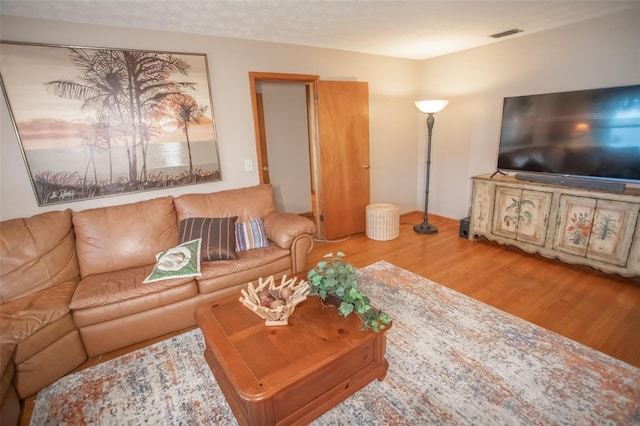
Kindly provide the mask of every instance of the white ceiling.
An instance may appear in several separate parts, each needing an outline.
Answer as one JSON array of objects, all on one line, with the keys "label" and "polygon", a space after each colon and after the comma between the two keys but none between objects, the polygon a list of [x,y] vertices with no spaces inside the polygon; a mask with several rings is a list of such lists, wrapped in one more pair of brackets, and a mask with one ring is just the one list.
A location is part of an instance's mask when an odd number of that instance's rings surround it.
[{"label": "white ceiling", "polygon": [[523,29],[523,33],[507,37],[502,40],[551,29],[640,6],[640,0],[502,0],[498,1],[480,0],[471,1],[453,0],[175,0],[0,0],[0,14],[75,22],[219,36],[329,48],[412,59],[424,59],[496,42],[490,35],[514,28]]}]

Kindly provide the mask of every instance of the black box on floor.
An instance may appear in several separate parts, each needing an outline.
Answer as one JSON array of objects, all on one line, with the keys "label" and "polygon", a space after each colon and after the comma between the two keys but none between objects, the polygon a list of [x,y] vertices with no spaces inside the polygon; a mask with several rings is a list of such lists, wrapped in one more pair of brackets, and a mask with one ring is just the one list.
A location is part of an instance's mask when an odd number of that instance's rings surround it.
[{"label": "black box on floor", "polygon": [[459,236],[463,238],[468,238],[469,236],[470,217],[467,217],[460,220],[459,231]]}]

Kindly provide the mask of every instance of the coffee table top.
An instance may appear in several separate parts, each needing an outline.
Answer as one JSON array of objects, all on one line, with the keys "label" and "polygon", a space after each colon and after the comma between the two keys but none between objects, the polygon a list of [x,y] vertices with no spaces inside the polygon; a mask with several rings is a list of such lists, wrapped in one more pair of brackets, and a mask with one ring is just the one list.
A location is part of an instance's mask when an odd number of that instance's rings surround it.
[{"label": "coffee table top", "polygon": [[[289,318],[289,325],[279,326],[265,326],[265,321],[239,302],[239,296],[231,296],[213,304],[198,308],[196,316],[208,347],[227,374],[234,389],[241,397],[251,400],[267,398],[304,376],[320,369],[350,351],[375,342],[389,327],[377,333],[370,330],[362,331],[362,321],[354,314],[344,317],[340,315],[335,307],[323,304],[319,298],[312,296],[298,305],[295,311]],[[342,367],[356,371],[364,360],[354,359],[350,365]]]}]

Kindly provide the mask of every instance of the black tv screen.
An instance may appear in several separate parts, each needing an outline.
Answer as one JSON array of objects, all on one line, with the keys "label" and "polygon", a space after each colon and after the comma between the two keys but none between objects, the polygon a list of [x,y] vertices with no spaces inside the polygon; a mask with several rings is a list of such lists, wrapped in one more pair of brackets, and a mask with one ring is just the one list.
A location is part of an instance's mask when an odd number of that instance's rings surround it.
[{"label": "black tv screen", "polygon": [[502,170],[523,171],[627,181],[640,181],[640,85],[510,97],[504,98],[497,169]]}]

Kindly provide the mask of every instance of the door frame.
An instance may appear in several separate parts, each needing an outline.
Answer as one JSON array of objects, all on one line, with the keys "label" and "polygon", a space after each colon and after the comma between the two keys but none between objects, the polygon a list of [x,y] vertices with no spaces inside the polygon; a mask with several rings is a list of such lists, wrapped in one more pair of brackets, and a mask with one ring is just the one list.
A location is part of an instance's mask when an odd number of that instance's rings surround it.
[{"label": "door frame", "polygon": [[262,143],[262,137],[260,125],[260,111],[259,98],[256,89],[256,83],[269,81],[273,82],[298,83],[305,83],[308,85],[320,79],[318,75],[295,74],[279,73],[253,72],[249,72],[250,93],[252,106],[257,157],[257,163],[259,174],[260,183],[266,183],[263,176],[264,157],[266,159],[266,145]]},{"label": "door frame", "polygon": [[[267,157],[267,143],[262,126],[261,107],[262,109],[260,95],[256,89],[256,83],[263,82],[304,83],[307,87],[308,98],[315,90],[314,85],[319,79],[318,75],[280,73],[257,72],[249,72],[250,95],[251,99],[257,159],[258,175],[260,184],[269,183],[268,175],[265,179],[265,167],[268,167]],[[322,236],[322,224],[320,220],[319,207],[317,204],[318,197],[313,195],[319,189],[315,187],[318,170],[316,166],[317,156],[316,147],[315,123],[310,118],[309,123],[309,160],[311,168],[311,179],[312,207],[318,235]],[[316,114],[312,102],[307,99],[307,116],[312,117]]]}]

